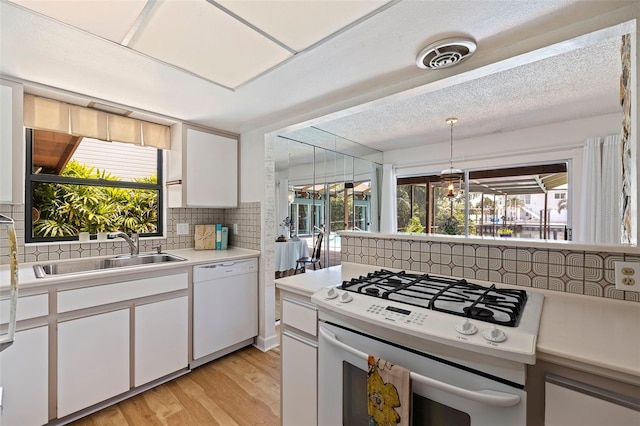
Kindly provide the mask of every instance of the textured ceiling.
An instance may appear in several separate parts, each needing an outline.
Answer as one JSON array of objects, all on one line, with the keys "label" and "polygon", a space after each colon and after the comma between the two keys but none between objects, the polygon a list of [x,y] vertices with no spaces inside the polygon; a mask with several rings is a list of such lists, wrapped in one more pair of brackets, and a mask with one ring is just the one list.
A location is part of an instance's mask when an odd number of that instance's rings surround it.
[{"label": "textured ceiling", "polygon": [[[313,124],[355,141],[384,148],[392,138],[395,147],[427,143],[437,129],[449,136],[443,118],[457,114],[461,120],[454,131],[461,136],[476,131],[491,133],[550,119],[554,113],[558,122],[567,114],[593,114],[597,103],[584,101],[602,96],[588,80],[601,84],[599,77],[589,77],[592,66],[561,73],[563,64],[549,65],[545,73],[565,75],[564,88],[581,87],[559,97],[558,88],[513,96],[513,90],[532,86],[529,79],[505,72],[494,77],[493,83],[484,83],[474,72],[593,30],[602,22],[623,22],[619,16],[638,17],[638,1],[527,0],[523,1],[473,0],[439,1],[393,0],[371,15],[315,44],[308,45],[319,37],[313,19],[319,6],[336,22],[325,18],[320,29],[332,32],[357,19],[357,13],[344,17],[331,9],[341,1],[282,2],[278,1],[209,1],[253,21],[257,29],[283,41],[296,53],[286,61],[233,90],[124,46],[118,41],[136,16],[119,10],[126,3],[143,10],[150,3],[137,0],[127,2],[68,0],[46,2],[72,5],[83,23],[83,13],[89,25],[83,30],[46,17],[5,0],[0,0],[0,75],[26,82],[28,92],[92,100],[141,112],[238,133],[265,128],[272,130],[301,122]],[[456,35],[471,37],[479,44],[475,55],[457,67],[433,73],[416,68],[415,55],[428,43]],[[474,73],[474,80],[428,100],[415,99],[415,106],[387,106],[386,97]],[[170,47],[186,57],[207,56],[206,40]],[[389,110],[366,112],[350,123],[340,120],[359,105],[377,101],[380,106]],[[116,28],[104,24],[121,12],[122,20]],[[238,82],[248,78],[242,65],[236,65]],[[146,46],[166,55],[161,42]],[[382,120],[395,112],[401,124]],[[216,63],[209,63],[207,72],[218,72]],[[67,95],[56,94],[55,88],[67,91]],[[90,33],[103,30],[101,38]]]},{"label": "textured ceiling", "polygon": [[[591,116],[619,112],[619,78],[621,74],[620,51],[620,38],[616,37],[600,43],[443,89],[351,115],[314,126],[320,129],[382,151],[437,143],[449,138],[449,125],[445,123],[447,117],[456,117],[460,120],[454,127],[454,137],[459,139],[502,132]],[[297,137],[300,133],[295,131],[290,137]]]}]

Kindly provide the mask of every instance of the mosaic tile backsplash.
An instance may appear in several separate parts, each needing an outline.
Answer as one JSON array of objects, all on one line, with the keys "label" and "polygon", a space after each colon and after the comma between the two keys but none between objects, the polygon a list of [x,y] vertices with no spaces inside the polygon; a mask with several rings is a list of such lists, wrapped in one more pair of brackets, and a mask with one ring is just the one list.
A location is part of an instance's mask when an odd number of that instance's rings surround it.
[{"label": "mosaic tile backsplash", "polygon": [[[229,245],[249,249],[260,250],[260,203],[255,201],[250,203],[241,203],[240,207],[233,209],[210,209],[200,208],[190,209],[184,208],[168,209],[166,218],[167,230],[167,238],[145,238],[140,241],[140,252],[150,252],[160,243],[165,250],[188,248],[194,247],[194,237],[195,225],[202,224],[222,223],[230,227],[229,238]],[[13,217],[16,222],[16,226],[18,241],[18,262],[30,262],[96,256],[117,255],[129,252],[129,247],[123,239],[111,240],[106,242],[72,243],[59,243],[33,244],[25,245],[25,236],[24,205],[8,205],[0,204],[0,213]],[[0,232],[0,265],[8,264],[8,242],[6,232]],[[176,227],[177,223],[189,223],[189,235],[176,235]],[[231,228],[233,223],[238,223],[238,235],[232,235]]]},{"label": "mosaic tile backsplash", "polygon": [[640,302],[639,293],[622,291],[615,288],[614,261],[631,261],[640,262],[640,256],[631,254],[532,248],[477,244],[465,244],[433,241],[400,239],[363,236],[353,236],[341,235],[341,261],[445,275],[566,292]]}]

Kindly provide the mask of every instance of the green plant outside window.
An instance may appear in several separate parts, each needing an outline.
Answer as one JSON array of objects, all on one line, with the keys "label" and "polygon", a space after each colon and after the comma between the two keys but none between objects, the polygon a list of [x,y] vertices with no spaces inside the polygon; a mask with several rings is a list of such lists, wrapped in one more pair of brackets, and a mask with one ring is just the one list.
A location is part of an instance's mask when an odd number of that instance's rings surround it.
[{"label": "green plant outside window", "polygon": [[[147,176],[126,180],[114,174],[90,165],[71,159],[59,174],[46,170],[41,173],[32,160],[28,167],[36,171],[27,177],[27,212],[32,212],[26,218],[27,231],[25,235],[26,242],[35,242],[75,240],[80,232],[92,233],[121,231],[127,233],[138,233],[144,236],[162,235],[162,190],[157,176],[161,172],[162,156],[161,151],[154,148],[145,148],[157,152],[156,165],[152,166],[155,172]],[[34,159],[33,144],[28,144],[28,159]],[[28,128],[28,141],[33,131]]]}]

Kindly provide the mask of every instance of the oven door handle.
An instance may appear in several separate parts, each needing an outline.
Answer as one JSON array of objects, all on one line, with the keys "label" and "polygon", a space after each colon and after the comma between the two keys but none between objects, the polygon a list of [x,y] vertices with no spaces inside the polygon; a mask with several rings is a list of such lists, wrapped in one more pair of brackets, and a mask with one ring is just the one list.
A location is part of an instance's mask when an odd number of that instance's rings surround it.
[{"label": "oven door handle", "polygon": [[[427,386],[470,400],[497,407],[510,407],[518,404],[521,400],[520,396],[507,393],[490,390],[485,390],[475,391],[448,384],[410,371],[410,376],[411,380],[418,382]],[[344,350],[358,358],[368,360],[368,355],[338,340],[334,334],[320,326],[319,329],[320,334],[331,344]]]}]

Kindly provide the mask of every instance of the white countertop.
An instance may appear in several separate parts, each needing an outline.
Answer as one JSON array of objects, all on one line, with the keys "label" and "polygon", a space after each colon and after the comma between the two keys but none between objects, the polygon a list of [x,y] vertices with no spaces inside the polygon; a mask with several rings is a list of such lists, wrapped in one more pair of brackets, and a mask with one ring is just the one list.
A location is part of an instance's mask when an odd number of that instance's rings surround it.
[{"label": "white countertop", "polygon": [[[640,303],[529,288],[525,288],[529,291],[539,292],[545,296],[537,344],[537,358],[635,384],[640,384]],[[369,265],[345,263],[341,265],[275,280],[277,287],[287,291],[309,296],[323,287],[334,286],[355,276],[362,275],[381,268]],[[523,289],[523,287],[500,285],[500,286]]]},{"label": "white countertop", "polygon": [[574,367],[640,385],[640,303],[550,291],[543,291],[545,298],[537,345],[538,359]]},{"label": "white countertop", "polygon": [[[155,271],[207,263],[232,260],[260,256],[260,251],[231,247],[226,250],[201,250],[187,249],[167,250],[162,253],[172,254],[187,259],[180,262],[168,262],[160,264],[147,265],[109,269],[48,277],[44,278],[36,278],[33,269],[33,265],[76,261],[84,258],[78,258],[55,261],[43,261],[20,264],[18,277],[19,283],[19,288],[25,289],[61,283],[67,283],[75,281],[99,278],[124,276],[147,271]],[[10,283],[10,273],[8,265],[3,265],[0,269],[0,289],[8,290]],[[100,258],[106,258],[114,256],[103,256]]]},{"label": "white countertop", "polygon": [[286,277],[275,280],[277,287],[292,292],[307,296],[310,296],[317,291],[325,287],[336,286],[341,284],[343,280],[348,280],[357,276],[366,274],[379,268],[368,265],[355,264],[346,262],[341,265],[331,267],[317,270],[307,269],[305,273]]}]

